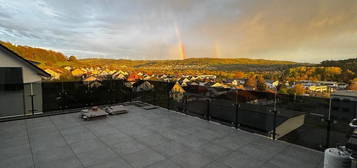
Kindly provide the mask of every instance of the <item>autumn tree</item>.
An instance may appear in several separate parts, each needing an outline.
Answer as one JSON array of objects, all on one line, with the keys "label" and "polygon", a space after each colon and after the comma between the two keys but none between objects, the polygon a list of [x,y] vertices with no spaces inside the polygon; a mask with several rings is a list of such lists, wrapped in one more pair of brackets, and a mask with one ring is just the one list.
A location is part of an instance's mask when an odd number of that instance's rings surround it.
[{"label": "autumn tree", "polygon": [[350,70],[346,70],[344,71],[343,71],[340,77],[339,81],[342,81],[347,82],[349,81],[354,78],[352,77],[355,76],[355,73]]},{"label": "autumn tree", "polygon": [[257,84],[256,77],[253,75],[249,75],[246,81],[245,82],[244,86],[247,87],[249,87],[256,88]]},{"label": "autumn tree", "polygon": [[243,72],[239,71],[237,72],[236,72],[234,77],[240,79],[240,78],[244,78],[245,76],[245,74]]},{"label": "autumn tree", "polygon": [[288,94],[289,93],[289,89],[284,85],[283,87],[283,85],[278,89],[278,93],[281,94]]},{"label": "autumn tree", "polygon": [[357,90],[357,78],[354,78],[351,82],[351,83],[348,88],[350,90]]},{"label": "autumn tree", "polygon": [[68,61],[74,62],[78,60],[77,59],[75,56],[70,56],[68,59]]},{"label": "autumn tree", "polygon": [[256,86],[257,84],[257,89],[261,91],[265,91],[267,87],[265,81],[265,80],[260,74],[258,77],[257,75],[257,79]]},{"label": "autumn tree", "polygon": [[34,61],[43,62],[50,62],[54,63],[60,61],[65,61],[68,59],[62,53],[50,50],[40,48],[36,48],[27,46],[15,45],[11,43],[7,42],[0,41],[0,43],[21,56],[26,59]]},{"label": "autumn tree", "polygon": [[296,84],[293,88],[289,90],[290,95],[291,94],[295,94],[300,95],[305,94],[306,91],[304,86],[301,84]]}]

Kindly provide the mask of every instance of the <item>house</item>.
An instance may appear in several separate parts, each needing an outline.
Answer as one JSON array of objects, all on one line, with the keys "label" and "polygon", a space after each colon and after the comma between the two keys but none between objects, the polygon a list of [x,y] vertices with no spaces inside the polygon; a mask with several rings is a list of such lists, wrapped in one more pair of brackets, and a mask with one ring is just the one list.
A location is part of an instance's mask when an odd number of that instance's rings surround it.
[{"label": "house", "polygon": [[207,86],[205,85],[209,82],[199,82],[199,86]]},{"label": "house", "polygon": [[194,82],[190,83],[189,84],[189,85],[196,86],[198,86],[198,83]]},{"label": "house", "polygon": [[65,66],[64,69],[68,71],[71,71],[72,68],[69,66]]},{"label": "house", "polygon": [[51,79],[57,80],[60,79],[61,73],[51,69],[45,69],[45,73],[46,72],[51,75]]},{"label": "house", "polygon": [[245,80],[233,80],[231,83],[232,85],[237,86],[245,83]]},{"label": "house", "polygon": [[174,86],[172,88],[170,93],[171,93],[170,95],[172,99],[178,102],[180,102],[181,101],[183,97],[185,92],[186,92],[177,81]]},{"label": "house", "polygon": [[128,88],[133,88],[133,83],[131,82],[125,82],[124,85],[125,86]]},{"label": "house", "polygon": [[207,91],[206,96],[213,97],[217,97],[221,95],[227,94],[230,90],[226,89],[222,87],[212,87],[208,88],[208,93]]},{"label": "house", "polygon": [[333,81],[319,81],[318,84],[322,86],[327,86],[331,88],[337,88],[338,87],[338,83]]},{"label": "house", "polygon": [[187,78],[184,78],[182,81],[182,83],[187,83],[191,81]]},{"label": "house", "polygon": [[140,76],[134,73],[132,73],[132,75],[131,73],[127,79],[127,81],[132,82],[133,82],[140,79]]},{"label": "house", "polygon": [[126,78],[125,75],[120,73],[120,74],[115,73],[115,74],[112,75],[112,79],[118,79],[122,80]]},{"label": "house", "polygon": [[[41,82],[43,78],[50,78],[51,75],[38,67],[30,61],[25,59],[17,54],[6,47],[0,44],[0,104],[1,110],[0,117],[18,116],[30,114],[33,112],[42,112],[42,87]],[[31,101],[31,97],[33,97],[34,106],[32,107]]]},{"label": "house", "polygon": [[92,76],[91,76],[89,77],[88,77],[84,79],[83,78],[83,82],[90,82],[98,80],[96,77]]},{"label": "house", "polygon": [[152,78],[150,76],[146,76],[146,78],[145,76],[143,80],[150,80]]},{"label": "house", "polygon": [[327,92],[328,91],[328,87],[326,86],[312,86],[308,87],[309,91],[318,92]]},{"label": "house", "polygon": [[137,92],[145,91],[149,91],[153,89],[154,88],[154,84],[153,86],[150,82],[146,81],[140,81],[134,84],[135,90]]},{"label": "house", "polygon": [[347,88],[348,86],[348,84],[344,83],[338,83],[337,88],[338,89],[343,90]]},{"label": "house", "polygon": [[100,75],[100,74],[102,71],[98,69],[94,69],[96,70],[91,71],[91,74],[96,75]]},{"label": "house", "polygon": [[184,82],[180,85],[184,87],[187,86],[188,86],[187,83]]},{"label": "house", "polygon": [[279,85],[279,81],[275,80],[277,81],[271,80],[265,80],[265,84],[268,88],[272,89],[277,87]]},{"label": "house", "polygon": [[224,84],[220,83],[216,82],[218,83],[216,83],[210,87],[226,88],[228,88],[230,87]]},{"label": "house", "polygon": [[83,76],[85,73],[86,72],[80,69],[76,69],[72,71],[71,72],[72,76],[79,77]]},{"label": "house", "polygon": [[84,79],[83,78],[83,83],[89,87],[92,88],[96,88],[102,86],[102,84],[99,79],[93,76],[89,76],[91,77],[88,77]]}]

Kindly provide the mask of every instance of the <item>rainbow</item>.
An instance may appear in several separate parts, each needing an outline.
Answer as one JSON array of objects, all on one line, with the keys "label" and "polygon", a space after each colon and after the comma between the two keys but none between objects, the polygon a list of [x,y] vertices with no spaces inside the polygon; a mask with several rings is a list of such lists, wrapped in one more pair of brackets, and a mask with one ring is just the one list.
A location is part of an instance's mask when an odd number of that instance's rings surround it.
[{"label": "rainbow", "polygon": [[185,46],[181,38],[181,34],[179,29],[176,23],[175,25],[176,35],[178,42],[178,46],[179,58],[182,60],[187,59],[186,51]]}]

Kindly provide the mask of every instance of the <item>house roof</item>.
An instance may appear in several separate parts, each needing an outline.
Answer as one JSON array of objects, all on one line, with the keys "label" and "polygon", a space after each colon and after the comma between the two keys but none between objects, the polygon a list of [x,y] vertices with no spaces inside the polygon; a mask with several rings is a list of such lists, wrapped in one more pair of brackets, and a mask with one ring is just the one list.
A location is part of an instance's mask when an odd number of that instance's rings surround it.
[{"label": "house roof", "polygon": [[82,81],[89,82],[99,80],[95,77],[93,76],[91,76],[87,78]]},{"label": "house roof", "polygon": [[1,44],[0,45],[0,50],[4,51],[6,53],[10,56],[13,57],[18,60],[21,61],[31,69],[35,71],[36,71],[36,73],[42,76],[47,77],[51,77],[51,75],[40,68],[33,63],[33,62],[26,59],[22,57],[13,51]]}]

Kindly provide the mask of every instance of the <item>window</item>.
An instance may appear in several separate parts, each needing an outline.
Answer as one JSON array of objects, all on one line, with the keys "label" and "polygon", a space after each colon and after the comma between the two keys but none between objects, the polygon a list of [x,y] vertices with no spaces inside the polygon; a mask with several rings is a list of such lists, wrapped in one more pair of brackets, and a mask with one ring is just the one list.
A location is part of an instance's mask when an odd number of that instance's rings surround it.
[{"label": "window", "polygon": [[0,67],[0,90],[5,91],[9,91],[22,90],[23,88],[22,69],[23,68],[7,67]]}]

